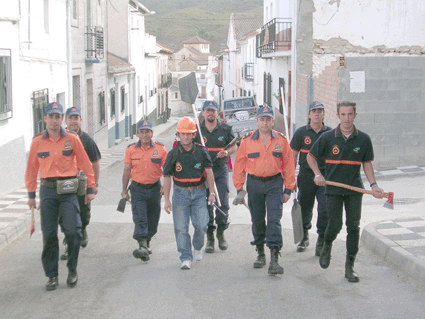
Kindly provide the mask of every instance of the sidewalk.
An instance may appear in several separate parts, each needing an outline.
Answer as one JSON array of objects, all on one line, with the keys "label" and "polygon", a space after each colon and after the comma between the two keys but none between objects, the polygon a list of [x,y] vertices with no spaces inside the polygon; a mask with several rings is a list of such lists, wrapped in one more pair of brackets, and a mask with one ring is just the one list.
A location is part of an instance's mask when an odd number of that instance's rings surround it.
[{"label": "sidewalk", "polygon": [[[28,208],[27,202],[28,198],[28,193],[23,183],[22,187],[0,197],[0,251],[6,247],[15,240],[30,229],[31,225],[31,212]],[[100,150],[102,157],[100,164],[100,170],[102,171],[124,160],[125,150],[128,145],[132,143],[137,142],[138,138],[134,135],[133,139],[128,139],[108,149]],[[181,117],[170,117],[170,119],[165,123],[153,127],[154,133],[154,138],[176,125],[178,121]],[[39,220],[39,212],[37,210],[34,215],[37,223]]]},{"label": "sidewalk", "polygon": [[[395,218],[369,224],[364,227],[361,238],[362,244],[389,263],[408,274],[415,279],[425,284],[425,219],[421,217]],[[29,235],[30,221],[31,214],[27,205],[27,192],[24,186],[10,193],[0,197],[0,251],[5,248],[22,234]],[[124,159],[125,148],[130,144],[137,141],[137,136],[108,149],[102,150],[101,171],[118,163]],[[375,171],[376,179],[380,181],[410,176],[425,175],[425,166],[410,166],[408,167],[400,167],[392,169]],[[154,138],[175,126],[181,117],[171,117],[168,122],[154,127]],[[37,212],[35,221],[39,221],[39,213]]]}]

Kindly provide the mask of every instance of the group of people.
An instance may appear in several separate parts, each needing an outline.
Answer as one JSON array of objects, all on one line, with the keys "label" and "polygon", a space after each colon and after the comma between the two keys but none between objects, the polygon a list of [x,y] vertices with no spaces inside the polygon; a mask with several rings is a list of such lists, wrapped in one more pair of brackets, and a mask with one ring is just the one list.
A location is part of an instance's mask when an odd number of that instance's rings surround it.
[{"label": "group of people", "polygon": [[[215,248],[215,233],[220,251],[229,248],[223,232],[229,227],[229,198],[228,157],[237,151],[233,169],[233,182],[238,194],[244,191],[245,182],[252,223],[253,245],[258,253],[253,268],[263,268],[266,264],[265,246],[270,249],[269,275],[285,273],[278,261],[283,244],[281,222],[283,205],[297,188],[301,207],[304,236],[297,247],[297,252],[304,252],[308,247],[315,197],[318,201],[317,240],[315,252],[321,267],[325,269],[330,265],[332,244],[342,227],[344,204],[347,229],[347,250],[345,276],[350,282],[358,282],[359,278],[353,268],[358,249],[362,194],[325,184],[327,180],[359,187],[364,187],[359,173],[362,165],[375,197],[381,199],[385,193],[377,185],[372,164],[374,158],[371,137],[355,128],[356,104],[348,101],[337,103],[337,113],[340,123],[334,130],[324,125],[324,105],[316,100],[309,105],[308,125],[297,129],[290,143],[283,134],[273,129],[274,123],[273,109],[265,104],[257,110],[257,129],[247,134],[237,143],[230,126],[218,120],[218,104],[213,101],[205,101],[202,110],[203,122],[197,125],[191,117],[184,117],[178,122],[176,135],[179,140],[168,154],[164,145],[153,140],[153,129],[150,121],[142,120],[137,125],[138,142],[128,146],[125,153],[121,196],[128,199],[130,190],[134,226],[133,238],[139,243],[132,256],[146,262],[152,253],[150,242],[157,231],[160,217],[162,195],[164,195],[166,213],[173,213],[174,231],[182,269],[190,269],[192,261],[202,259],[206,232],[207,238],[205,253],[213,253]],[[68,286],[74,287],[78,279],[76,269],[80,245],[87,244],[87,217],[79,216],[97,192],[99,173],[96,167],[101,153],[83,147],[84,133],[69,122],[67,131],[62,128],[63,110],[59,102],[46,105],[46,131],[35,137],[30,149],[26,177],[30,208],[35,208],[35,195],[38,171],[41,179],[40,195],[41,221],[44,242],[42,258],[45,273],[49,280],[45,289],[54,290],[57,286],[59,248],[57,233],[59,219],[65,236],[68,259]],[[87,177],[87,191],[83,201],[76,194],[59,192],[60,181],[75,178],[80,168]],[[67,114],[82,119],[79,110],[73,107]],[[296,181],[295,168],[299,156],[300,170]],[[189,232],[190,221],[195,229],[192,238]],[[170,200],[172,179],[174,183],[172,200]],[[164,176],[164,186],[159,180]]]}]

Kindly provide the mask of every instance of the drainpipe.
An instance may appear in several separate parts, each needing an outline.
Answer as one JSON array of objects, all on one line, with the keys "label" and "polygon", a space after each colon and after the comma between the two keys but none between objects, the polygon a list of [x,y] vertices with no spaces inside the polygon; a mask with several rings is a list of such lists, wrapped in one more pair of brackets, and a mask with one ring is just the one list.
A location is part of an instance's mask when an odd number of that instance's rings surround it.
[{"label": "drainpipe", "polygon": [[72,60],[71,39],[71,6],[70,1],[72,0],[68,0],[66,1],[67,21],[66,27],[67,47],[67,66],[68,86],[67,107],[72,107],[73,86],[72,85]]},{"label": "drainpipe", "polygon": [[291,115],[291,121],[289,130],[292,136],[294,124],[296,123],[296,116],[297,112],[296,107],[297,103],[296,102],[297,98],[296,94],[297,90],[296,82],[297,78],[297,62],[296,64],[297,56],[297,52],[296,48],[297,40],[296,42],[297,32],[297,22],[298,2],[301,0],[295,0],[294,3],[293,19],[292,26],[292,31],[291,38],[292,36],[291,45],[292,49],[291,70],[292,68],[291,77],[291,113],[294,115]]}]

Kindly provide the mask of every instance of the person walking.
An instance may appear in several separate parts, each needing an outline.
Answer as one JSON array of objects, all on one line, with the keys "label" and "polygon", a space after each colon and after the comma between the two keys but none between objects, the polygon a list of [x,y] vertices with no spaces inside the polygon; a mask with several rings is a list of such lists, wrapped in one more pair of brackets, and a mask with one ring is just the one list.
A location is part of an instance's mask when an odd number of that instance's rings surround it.
[{"label": "person walking", "polygon": [[[373,147],[370,137],[356,128],[353,124],[357,114],[355,102],[345,101],[337,103],[337,113],[340,123],[335,129],[322,134],[318,140],[314,143],[307,156],[307,162],[315,174],[314,181],[317,186],[324,187],[326,181],[338,182],[357,187],[363,188],[363,183],[360,174],[360,168],[363,164],[363,169],[372,189],[374,198],[382,198],[384,194],[382,189],[376,183],[372,162],[374,158]],[[327,185],[325,190],[328,216],[328,225],[325,232],[324,245],[320,255],[319,263],[322,269],[326,269],[330,266],[332,244],[342,228],[343,216],[343,205],[345,208],[347,233],[346,242],[346,251],[345,276],[349,282],[358,282],[359,278],[354,269],[354,262],[359,249],[359,240],[362,198],[363,194],[342,188]],[[324,158],[326,166],[325,177],[319,167],[317,161],[320,156]]]},{"label": "person walking", "polygon": [[[214,178],[211,159],[206,148],[193,142],[197,129],[195,122],[189,117],[184,117],[178,122],[177,129],[177,135],[180,140],[175,147],[168,153],[166,161],[164,165],[164,188],[165,210],[169,215],[172,211],[177,248],[180,254],[181,265],[180,269],[190,269],[193,259],[200,261],[202,258],[202,249],[208,224],[208,218],[207,201],[205,185],[205,179],[210,189],[214,189]],[[212,204],[216,203],[215,193],[211,192],[208,197],[208,202]],[[191,237],[189,233],[189,222],[191,221],[194,228],[193,240],[191,244]],[[173,176],[174,185],[172,203],[170,202],[171,180],[171,176]],[[192,245],[193,244],[194,252],[192,255]]]},{"label": "person walking", "polygon": [[[99,188],[100,168],[101,154],[97,145],[90,135],[85,132],[81,129],[82,120],[80,108],[72,107],[66,110],[65,117],[65,123],[68,131],[73,131],[78,135],[89,158],[94,172],[95,183],[94,190],[96,196]],[[85,204],[85,195],[78,195],[78,200],[80,208],[80,216],[82,223],[82,239],[80,244],[84,249],[88,244],[88,237],[86,228],[90,222],[91,214],[91,204]],[[65,241],[64,239],[65,251],[59,259],[64,260],[68,260],[68,248]],[[60,217],[60,225],[62,225],[62,217]]]},{"label": "person walking", "polygon": [[254,268],[263,268],[266,263],[264,248],[265,243],[270,250],[271,258],[268,271],[269,275],[283,274],[284,270],[278,263],[278,258],[283,244],[281,227],[282,205],[288,201],[295,186],[295,169],[292,152],[288,142],[282,134],[272,129],[274,122],[272,109],[264,103],[264,107],[257,109],[257,130],[253,131],[241,140],[240,147],[236,155],[233,176],[233,182],[238,193],[242,191],[247,174],[248,205],[250,210],[252,222],[252,232],[255,239],[250,243],[256,246],[258,254],[257,259],[254,263]]},{"label": "person walking", "polygon": [[[290,143],[291,146],[295,165],[299,154],[299,163],[300,167],[297,179],[298,194],[298,198],[301,208],[304,235],[297,247],[297,252],[304,252],[309,245],[309,236],[308,232],[312,227],[311,220],[312,222],[314,202],[316,197],[318,203],[317,210],[318,214],[316,226],[318,237],[315,250],[315,255],[319,257],[323,245],[325,232],[327,225],[326,203],[325,188],[317,186],[314,182],[314,174],[307,162],[307,155],[311,147],[318,138],[325,132],[330,130],[329,126],[325,126],[323,121],[325,116],[324,105],[318,101],[314,101],[309,105],[308,124],[297,129]],[[325,166],[324,160],[319,157],[318,166],[322,174],[324,174]]]},{"label": "person walking", "polygon": [[46,105],[44,119],[46,130],[33,138],[30,148],[25,176],[25,182],[29,197],[28,204],[31,209],[36,208],[36,199],[37,179],[38,173],[40,178],[40,215],[43,238],[42,264],[45,274],[49,279],[46,285],[46,291],[55,290],[58,285],[58,263],[59,257],[58,224],[59,215],[62,214],[63,226],[69,254],[69,258],[67,263],[68,271],[67,283],[72,289],[78,282],[77,266],[80,244],[82,237],[82,225],[79,212],[80,210],[77,197],[78,183],[77,175],[80,167],[87,176],[87,195],[85,195],[85,204],[89,204],[95,197],[95,185],[94,172],[90,161],[78,136],[70,131],[66,132],[61,126],[63,119],[63,108],[61,104],[54,102]]},{"label": "person walking", "polygon": [[[207,243],[205,249],[205,253],[213,253],[215,248],[214,231],[217,230],[217,236],[219,250],[227,250],[228,244],[224,236],[224,232],[229,226],[229,220],[224,214],[228,215],[229,209],[229,168],[227,163],[228,157],[237,151],[237,144],[230,145],[226,150],[225,148],[234,138],[232,131],[232,127],[224,123],[218,122],[218,104],[214,101],[205,101],[201,113],[204,120],[201,122],[200,127],[204,143],[209,153],[213,163],[213,169],[215,183],[218,191],[221,205],[219,208],[223,213],[216,211],[215,218],[213,206],[208,205],[209,219],[207,234]],[[200,143],[200,136],[198,133],[194,141]],[[207,191],[207,198],[210,193],[210,188]]]},{"label": "person walking", "polygon": [[125,153],[123,177],[122,178],[122,198],[128,198],[128,183],[131,178],[130,192],[131,194],[131,203],[134,226],[133,238],[139,243],[139,248],[133,251],[133,257],[139,258],[143,261],[148,261],[152,252],[150,245],[151,238],[156,234],[160,217],[162,190],[160,180],[163,173],[162,168],[165,162],[167,152],[164,145],[152,139],[153,135],[152,125],[148,120],[143,120],[137,123],[137,130],[136,135],[140,140],[136,143],[130,144],[127,148]]}]

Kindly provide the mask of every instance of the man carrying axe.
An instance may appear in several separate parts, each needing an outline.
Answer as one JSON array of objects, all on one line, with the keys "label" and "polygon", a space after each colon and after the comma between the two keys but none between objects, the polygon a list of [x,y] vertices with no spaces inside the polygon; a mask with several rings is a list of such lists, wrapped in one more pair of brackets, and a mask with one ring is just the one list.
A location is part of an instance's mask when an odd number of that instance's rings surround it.
[{"label": "man carrying axe", "polygon": [[[227,160],[229,156],[237,151],[237,146],[235,142],[231,143],[234,139],[231,126],[218,122],[218,104],[214,101],[205,101],[202,110],[202,115],[204,119],[200,124],[200,128],[205,145],[212,159],[214,177],[221,204],[220,208],[222,212],[216,212],[215,221],[214,220],[214,213],[213,206],[208,205],[209,219],[207,234],[207,243],[205,249],[206,253],[214,253],[214,231],[217,229],[218,246],[220,250],[227,250],[228,246],[227,242],[224,237],[224,232],[229,226],[227,215],[229,210],[229,192],[228,169]],[[200,136],[198,133],[194,142],[200,143]],[[207,197],[210,191],[208,189]]]},{"label": "man carrying axe", "polygon": [[152,252],[150,248],[150,240],[156,234],[160,217],[161,203],[161,195],[162,191],[161,186],[160,179],[163,173],[162,168],[165,162],[167,154],[166,147],[162,144],[152,140],[153,134],[152,124],[146,120],[142,120],[137,123],[137,130],[136,134],[139,139],[137,143],[130,144],[127,148],[125,153],[124,166],[122,181],[123,186],[121,196],[123,198],[128,198],[128,184],[130,179],[132,180],[130,188],[133,219],[135,225],[133,234],[133,238],[138,242],[140,248],[133,250],[133,257],[139,258],[143,261],[148,261]]},{"label": "man carrying axe", "polygon": [[247,173],[248,206],[250,210],[252,222],[252,232],[255,239],[250,243],[256,246],[258,254],[257,259],[254,263],[254,268],[263,268],[266,263],[264,248],[265,242],[271,253],[271,258],[268,271],[269,275],[283,274],[284,270],[278,263],[279,252],[283,244],[281,226],[280,221],[282,217],[282,205],[288,201],[295,186],[295,169],[293,157],[289,143],[283,135],[272,129],[274,122],[272,108],[266,105],[257,110],[257,130],[253,131],[243,138],[235,159],[233,178],[234,185],[238,193],[242,193]]},{"label": "man carrying axe", "polygon": [[[345,101],[337,104],[337,115],[341,123],[334,129],[325,133],[315,142],[307,156],[307,161],[315,175],[314,182],[319,186],[325,186],[327,181],[339,182],[352,186],[363,188],[360,172],[360,166],[363,165],[363,169],[370,184],[374,197],[382,198],[384,194],[382,189],[376,183],[372,162],[374,158],[372,143],[370,137],[356,128],[353,123],[356,116],[356,103]],[[359,227],[361,215],[362,194],[343,188],[327,185],[325,190],[328,216],[328,225],[325,232],[324,245],[320,255],[319,263],[324,270],[330,266],[332,243],[336,238],[342,227],[342,213],[344,204],[346,213],[347,236],[346,245],[347,251],[345,269],[345,276],[349,282],[358,282],[359,278],[353,269],[356,255],[359,247]],[[325,171],[326,179],[322,174],[316,162],[318,157],[324,157],[326,166]]]}]

